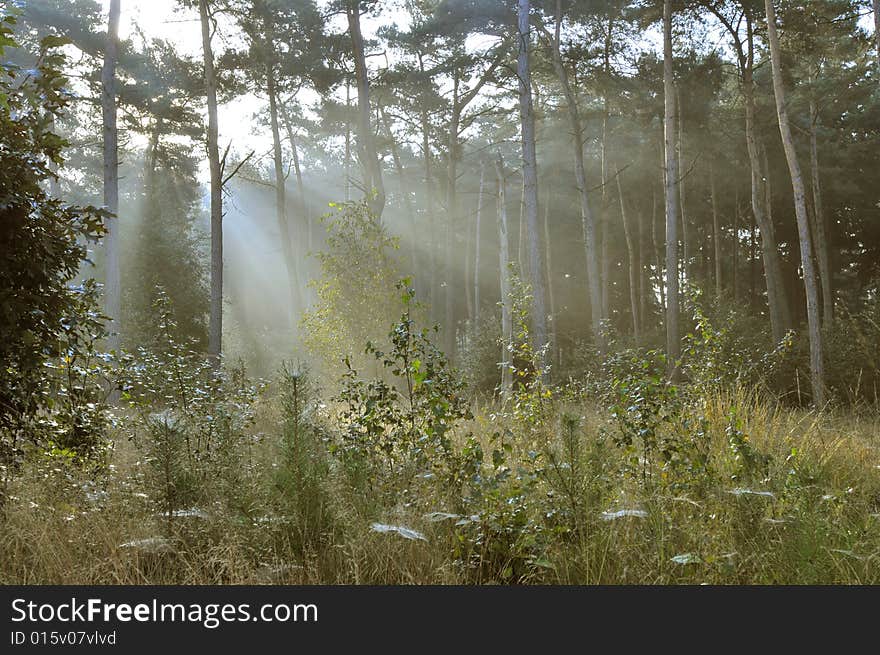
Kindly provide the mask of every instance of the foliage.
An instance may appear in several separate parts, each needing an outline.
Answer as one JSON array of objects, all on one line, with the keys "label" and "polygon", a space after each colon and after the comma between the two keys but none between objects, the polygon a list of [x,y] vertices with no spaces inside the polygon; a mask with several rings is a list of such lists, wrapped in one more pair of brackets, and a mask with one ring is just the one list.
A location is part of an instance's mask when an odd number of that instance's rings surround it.
[{"label": "foliage", "polygon": [[283,421],[277,461],[272,465],[270,505],[280,515],[288,518],[283,524],[287,546],[301,557],[330,544],[335,530],[336,517],[328,483],[331,471],[331,458],[327,448],[325,432],[318,416],[321,405],[314,382],[305,366],[283,363],[279,375],[279,398]]},{"label": "foliage", "polygon": [[317,294],[317,302],[302,318],[305,345],[332,373],[347,357],[356,367],[368,361],[352,351],[353,344],[361,344],[381,338],[387,326],[387,317],[396,314],[400,299],[394,289],[398,279],[396,263],[392,254],[397,247],[397,240],[389,235],[380,220],[370,212],[366,200],[330,205],[335,211],[321,218],[327,230],[326,248],[314,254],[321,265],[321,278],[310,283]]},{"label": "foliage", "polygon": [[693,313],[694,329],[684,337],[682,369],[694,393],[711,393],[739,385],[748,387],[758,385],[772,388],[794,344],[795,336],[791,330],[780,343],[767,347],[763,330],[755,326],[734,307],[719,305],[711,308],[714,316],[710,316],[702,301],[702,290],[691,286],[688,301]]},{"label": "foliage", "polygon": [[[0,172],[0,331],[4,335],[0,347],[0,461],[5,484],[21,463],[25,443],[82,458],[96,454],[103,432],[102,399],[91,378],[101,320],[95,309],[96,290],[92,283],[71,284],[87,254],[86,242],[94,243],[104,234],[106,213],[93,207],[74,207],[48,195],[45,188],[55,177],[54,168],[62,163],[66,141],[52,131],[53,120],[63,114],[70,102],[66,77],[60,72],[66,60],[57,48],[65,43],[57,37],[45,37],[40,44],[41,59],[35,70],[22,70],[10,63],[0,65],[0,145],[3,163]],[[0,55],[18,43],[13,39],[14,15],[0,16]]]},{"label": "foliage", "polygon": [[513,387],[511,399],[511,409],[515,418],[524,423],[535,426],[541,424],[546,418],[547,401],[552,395],[547,383],[550,372],[550,366],[547,362],[549,344],[545,344],[540,351],[535,348],[530,332],[530,310],[532,299],[530,287],[521,280],[518,275],[512,275],[510,297],[513,338],[511,344],[502,344],[507,348]]},{"label": "foliage", "polygon": [[391,383],[379,378],[367,381],[360,378],[347,358],[348,372],[343,376],[342,389],[338,399],[343,405],[340,415],[342,429],[340,451],[349,465],[361,475],[380,482],[385,477],[410,476],[418,472],[439,477],[448,483],[455,483],[457,475],[453,464],[454,452],[450,432],[458,422],[472,418],[468,403],[463,394],[464,385],[431,339],[432,330],[416,328],[413,312],[416,308],[415,293],[408,278],[396,284],[405,311],[388,335],[389,347],[386,351],[369,342],[366,350],[391,377]]},{"label": "foliage", "polygon": [[210,360],[194,349],[195,343],[177,338],[178,328],[167,294],[159,287],[155,304],[156,341],[149,347],[141,346],[135,356],[127,355],[125,359],[128,376],[123,385],[123,399],[129,402],[137,417],[133,427],[135,440],[145,452],[157,509],[165,514],[170,525],[174,512],[215,497],[239,512],[247,508],[240,506],[245,491],[240,485],[242,451],[247,449],[252,438],[249,432],[254,420],[254,404],[261,387],[247,380],[243,367],[227,371],[216,368]]}]

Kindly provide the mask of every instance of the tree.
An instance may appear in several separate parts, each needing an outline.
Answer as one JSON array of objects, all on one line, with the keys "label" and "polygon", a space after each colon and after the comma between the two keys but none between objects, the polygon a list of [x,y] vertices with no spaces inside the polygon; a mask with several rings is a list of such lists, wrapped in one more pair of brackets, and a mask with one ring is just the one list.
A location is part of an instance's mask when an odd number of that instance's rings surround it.
[{"label": "tree", "polygon": [[875,32],[874,36],[876,45],[878,64],[878,70],[880,70],[880,0],[873,0],[874,20]]},{"label": "tree", "polygon": [[453,353],[455,338],[454,308],[455,288],[453,282],[455,267],[453,256],[453,237],[460,212],[457,184],[459,175],[458,167],[461,154],[461,130],[471,122],[464,119],[464,112],[494,73],[501,60],[500,55],[496,55],[491,62],[484,70],[472,88],[462,88],[462,74],[474,64],[470,57],[464,57],[460,52],[453,54],[454,61],[452,65],[453,86],[448,134],[446,194],[447,218],[445,233],[445,259],[446,281],[445,306],[446,324],[446,352]]},{"label": "tree", "polygon": [[502,156],[499,151],[496,156],[495,167],[497,186],[497,217],[499,245],[499,257],[502,337],[501,386],[501,394],[503,399],[507,399],[512,388],[511,353],[513,334],[511,307],[511,290],[509,244],[507,214],[506,181]]},{"label": "tree", "polygon": [[385,193],[382,176],[382,172],[376,148],[373,129],[371,125],[370,88],[365,56],[365,50],[360,21],[361,9],[361,0],[346,0],[346,9],[356,74],[358,97],[358,150],[364,173],[364,180],[371,211],[381,219],[385,203]]},{"label": "tree", "polygon": [[543,277],[544,269],[538,229],[538,184],[535,133],[535,122],[532,98],[532,82],[529,58],[531,36],[530,27],[530,0],[518,0],[518,29],[519,51],[517,67],[517,75],[519,83],[519,97],[523,170],[523,188],[524,208],[528,238],[529,277],[532,288],[532,316],[534,349],[543,359],[547,337],[544,282]]},{"label": "tree", "polygon": [[111,350],[119,351],[119,337],[118,333],[121,314],[121,285],[119,255],[120,244],[118,230],[119,198],[117,112],[116,101],[116,69],[119,45],[120,0],[111,0],[110,4],[104,63],[102,73],[102,89],[101,98],[103,122],[104,192],[104,203],[110,213],[117,217],[117,224],[108,230],[105,243],[106,256],[105,312],[116,324],[115,330],[110,332],[108,345]]},{"label": "tree", "polygon": [[667,354],[671,375],[675,378],[678,374],[678,362],[681,352],[679,327],[678,224],[678,194],[679,174],[675,149],[676,140],[675,111],[675,89],[673,67],[672,28],[672,13],[671,0],[664,0],[663,9],[664,65],[664,141],[665,165],[666,242],[666,322]]},{"label": "tree", "polygon": [[583,127],[576,96],[569,79],[569,75],[562,59],[561,47],[562,9],[562,0],[556,0],[554,31],[552,36],[541,26],[552,51],[552,60],[555,73],[565,96],[571,132],[571,140],[575,162],[574,173],[579,196],[583,237],[593,338],[601,351],[602,347],[602,302],[599,257],[596,246],[596,221],[590,205],[586,178],[583,147],[584,139]]},{"label": "tree", "polygon": [[208,111],[207,148],[209,161],[210,177],[211,270],[209,336],[208,353],[218,365],[222,347],[223,297],[223,265],[222,188],[223,184],[218,142],[217,79],[215,71],[212,44],[212,19],[210,11],[210,0],[199,0],[205,87]]},{"label": "tree", "polygon": [[3,160],[0,170],[0,332],[4,336],[0,342],[0,471],[3,487],[0,491],[0,506],[5,498],[6,483],[21,464],[26,443],[50,449],[49,440],[59,441],[59,412],[65,403],[52,398],[51,376],[56,367],[77,379],[72,367],[79,366],[80,347],[103,335],[94,282],[72,283],[88,253],[88,245],[96,243],[105,233],[106,210],[69,204],[47,193],[48,182],[56,176],[54,169],[64,163],[63,153],[68,143],[50,128],[67,110],[72,99],[65,89],[70,82],[61,72],[66,60],[57,49],[67,41],[56,36],[47,36],[39,43],[40,55],[35,70],[23,70],[5,60],[6,48],[19,45],[13,37],[15,16],[0,16],[0,126]]},{"label": "tree", "polygon": [[797,222],[806,301],[810,348],[811,383],[814,403],[818,406],[823,406],[825,399],[824,364],[823,359],[821,325],[818,306],[818,293],[813,260],[813,252],[807,208],[805,187],[796,149],[789,122],[782,68],[781,50],[776,22],[776,13],[773,0],[765,0],[765,5],[770,53],[773,85],[780,133],[792,182],[794,200]]},{"label": "tree", "polygon": [[[751,175],[751,204],[752,212],[761,234],[761,245],[771,328],[773,339],[776,343],[780,342],[791,325],[791,317],[781,269],[779,253],[771,217],[765,210],[765,188],[768,184],[769,171],[762,169],[756,123],[756,107],[754,73],[755,67],[755,55],[754,22],[751,3],[746,0],[740,0],[742,10],[738,17],[731,17],[715,2],[709,3],[709,8],[721,22],[731,37],[740,77],[740,83],[745,109],[745,135]],[[741,37],[740,26],[744,19],[746,28],[745,42]]]}]

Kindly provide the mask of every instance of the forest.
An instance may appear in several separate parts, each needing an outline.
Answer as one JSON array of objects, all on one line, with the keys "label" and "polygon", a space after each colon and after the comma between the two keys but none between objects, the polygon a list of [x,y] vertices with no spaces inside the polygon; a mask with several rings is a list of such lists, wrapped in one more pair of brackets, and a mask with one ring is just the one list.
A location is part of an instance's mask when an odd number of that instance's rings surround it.
[{"label": "forest", "polygon": [[0,15],[0,584],[879,584],[880,564],[880,0],[8,0]]}]

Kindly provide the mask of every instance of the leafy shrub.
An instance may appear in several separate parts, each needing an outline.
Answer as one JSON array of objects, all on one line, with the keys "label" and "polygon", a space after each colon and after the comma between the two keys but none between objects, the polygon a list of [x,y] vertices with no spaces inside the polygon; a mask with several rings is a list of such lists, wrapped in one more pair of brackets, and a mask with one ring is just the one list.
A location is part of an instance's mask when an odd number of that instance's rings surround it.
[{"label": "leafy shrub", "polygon": [[339,367],[347,357],[356,369],[371,363],[363,354],[352,351],[354,345],[380,340],[387,329],[387,317],[397,315],[400,305],[395,285],[399,278],[398,267],[393,255],[398,246],[397,239],[389,235],[380,220],[370,212],[367,201],[332,204],[335,212],[321,217],[327,231],[326,249],[315,254],[321,266],[321,277],[310,283],[317,295],[317,303],[301,318],[305,345],[312,354],[319,358],[324,368],[332,373],[345,371]]},{"label": "leafy shrub", "polygon": [[404,479],[416,473],[437,475],[449,481],[456,478],[450,432],[459,421],[471,418],[469,406],[463,395],[464,384],[450,367],[447,358],[433,343],[429,328],[417,329],[411,312],[415,307],[414,292],[408,279],[397,284],[404,307],[404,313],[388,335],[390,349],[384,350],[369,342],[366,351],[391,378],[390,382],[380,378],[362,380],[346,358],[347,373],[343,376],[341,393],[337,398],[343,405],[340,415],[342,430],[337,450],[351,471],[363,480]]},{"label": "leafy shrub", "polygon": [[[49,181],[56,177],[51,167],[62,164],[66,141],[51,130],[53,120],[63,115],[72,96],[66,91],[67,80],[60,72],[66,58],[57,50],[65,41],[55,36],[42,39],[37,71],[24,71],[10,63],[0,63],[0,136],[3,164],[0,168],[0,335],[0,472],[3,482],[0,499],[2,505],[6,485],[23,461],[25,444],[77,458],[89,458],[98,450],[103,430],[102,404],[91,377],[99,317],[94,308],[94,285],[77,287],[70,284],[87,255],[87,245],[103,237],[107,213],[94,207],[70,206],[46,193]],[[0,17],[0,57],[8,46],[17,46],[12,34],[17,18],[8,14]]]},{"label": "leafy shrub", "polygon": [[246,511],[243,481],[244,454],[252,438],[248,431],[254,421],[254,404],[261,387],[250,382],[241,367],[228,371],[218,368],[202,354],[192,349],[194,341],[181,341],[177,336],[177,326],[168,297],[160,287],[155,304],[157,337],[152,347],[139,347],[136,359],[126,356],[128,377],[124,384],[123,400],[128,400],[136,415],[135,429],[146,436],[137,442],[146,454],[151,473],[150,482],[158,509],[170,518],[175,510],[188,508],[190,504],[216,498],[235,511]]},{"label": "leafy shrub", "polygon": [[458,366],[470,392],[486,398],[491,398],[497,390],[500,378],[500,361],[502,354],[501,324],[498,315],[482,313],[475,325],[465,331],[465,336],[460,340],[457,361]]},{"label": "leafy shrub", "polygon": [[744,387],[761,386],[772,389],[795,340],[794,333],[789,332],[779,344],[773,344],[769,341],[765,324],[755,324],[753,318],[740,314],[736,308],[718,304],[703,306],[701,289],[691,286],[688,298],[688,305],[692,311],[694,327],[683,339],[682,371],[694,393],[709,394],[739,386]]}]

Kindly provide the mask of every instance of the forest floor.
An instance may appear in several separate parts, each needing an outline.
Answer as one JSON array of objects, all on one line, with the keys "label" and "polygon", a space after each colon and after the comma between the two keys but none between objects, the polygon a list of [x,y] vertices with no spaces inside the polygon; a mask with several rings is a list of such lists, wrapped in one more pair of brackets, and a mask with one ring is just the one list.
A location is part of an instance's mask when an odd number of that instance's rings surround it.
[{"label": "forest floor", "polygon": [[880,417],[875,413],[823,413],[784,408],[743,392],[701,399],[674,419],[645,425],[653,440],[626,437],[627,428],[606,410],[580,399],[548,399],[539,420],[528,420],[490,405],[476,409],[474,418],[455,430],[459,445],[472,433],[469,449],[479,461],[466,478],[441,489],[440,475],[372,472],[359,477],[343,465],[326,439],[301,440],[299,456],[282,447],[285,418],[277,400],[262,401],[248,442],[202,471],[193,506],[162,506],[171,478],[161,479],[162,461],[142,448],[142,437],[120,418],[104,467],[89,470],[49,459],[30,462],[10,485],[0,532],[0,583],[5,584],[313,584],[473,584],[498,583],[605,584],[775,584],[880,583]]}]

